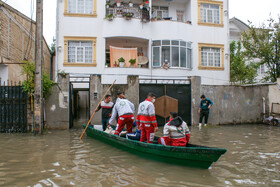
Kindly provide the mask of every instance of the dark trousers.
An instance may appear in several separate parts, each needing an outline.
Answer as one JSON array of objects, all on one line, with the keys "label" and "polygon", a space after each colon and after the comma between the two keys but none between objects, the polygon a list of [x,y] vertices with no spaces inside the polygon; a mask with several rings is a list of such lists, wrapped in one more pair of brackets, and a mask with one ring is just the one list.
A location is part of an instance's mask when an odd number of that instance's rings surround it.
[{"label": "dark trousers", "polygon": [[108,125],[110,117],[108,118],[102,117],[102,121],[103,131],[105,131]]},{"label": "dark trousers", "polygon": [[205,124],[207,124],[209,115],[209,110],[201,110],[200,115],[199,123],[203,123],[202,122],[204,116]]}]

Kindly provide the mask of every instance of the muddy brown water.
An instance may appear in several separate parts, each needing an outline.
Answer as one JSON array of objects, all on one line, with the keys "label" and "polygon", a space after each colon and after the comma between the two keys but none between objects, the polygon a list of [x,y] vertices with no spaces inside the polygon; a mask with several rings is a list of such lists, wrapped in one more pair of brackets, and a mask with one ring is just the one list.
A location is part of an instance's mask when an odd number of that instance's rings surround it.
[{"label": "muddy brown water", "polygon": [[168,164],[147,159],[138,156],[121,150],[86,136],[86,134],[81,142],[78,137],[83,133],[80,125],[74,129],[62,131],[48,131],[46,135],[38,136],[33,136],[29,134],[0,134],[0,186],[33,186],[37,187],[44,186],[280,186],[280,127],[274,127],[263,125],[246,125],[224,126],[207,127],[200,130],[196,127],[191,127],[191,143],[217,147],[225,148],[229,151],[220,158],[218,162],[212,164],[211,168],[207,170]]}]

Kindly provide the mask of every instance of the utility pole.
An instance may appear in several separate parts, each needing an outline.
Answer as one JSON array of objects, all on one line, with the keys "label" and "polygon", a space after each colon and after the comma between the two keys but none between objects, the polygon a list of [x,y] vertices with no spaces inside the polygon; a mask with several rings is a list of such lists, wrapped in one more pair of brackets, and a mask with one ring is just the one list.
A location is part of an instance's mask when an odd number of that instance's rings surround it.
[{"label": "utility pole", "polygon": [[35,85],[34,106],[35,104],[34,110],[35,124],[34,129],[34,133],[37,134],[41,134],[42,132],[43,121],[42,118],[43,94],[42,75],[42,71],[43,51],[43,4],[43,0],[37,0],[36,7],[36,26],[35,47]]}]

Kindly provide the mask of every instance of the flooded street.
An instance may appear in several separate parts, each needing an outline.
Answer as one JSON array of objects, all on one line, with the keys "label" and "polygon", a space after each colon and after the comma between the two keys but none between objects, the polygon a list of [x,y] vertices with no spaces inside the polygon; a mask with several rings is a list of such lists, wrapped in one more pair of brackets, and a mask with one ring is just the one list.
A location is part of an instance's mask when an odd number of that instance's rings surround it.
[{"label": "flooded street", "polygon": [[236,125],[234,126],[219,126],[202,128],[199,132],[197,127],[191,127],[191,143],[217,147],[225,148],[229,151],[220,158],[218,162],[212,164],[211,168],[207,170],[184,167],[157,162],[139,157],[133,154],[118,149],[94,139],[84,136],[82,141],[78,140],[83,130],[77,127],[68,131],[48,131],[47,135],[39,136],[35,137],[29,134],[0,134],[0,148],[1,152],[0,161],[0,186],[97,186],[280,186],[280,128],[261,125]]}]

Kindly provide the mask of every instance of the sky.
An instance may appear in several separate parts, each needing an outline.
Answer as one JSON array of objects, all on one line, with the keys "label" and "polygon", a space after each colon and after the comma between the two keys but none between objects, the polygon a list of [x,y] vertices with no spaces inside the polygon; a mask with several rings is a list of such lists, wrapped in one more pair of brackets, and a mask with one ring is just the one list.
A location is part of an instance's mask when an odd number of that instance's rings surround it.
[{"label": "sky", "polygon": [[[239,19],[248,24],[248,20],[252,22],[253,25],[258,26],[260,25],[270,17],[270,14],[274,19],[278,19],[280,15],[280,0],[267,0],[263,1],[259,0],[229,0],[229,18],[235,17]],[[43,11],[44,12],[43,19],[43,33],[46,40],[49,45],[53,42],[53,38],[55,37],[56,13],[56,0],[44,0],[44,4]],[[32,8],[33,10],[33,20],[36,14],[35,8],[36,0],[2,0],[10,5],[27,16],[31,17]],[[102,0],[97,0],[100,1]]]}]

